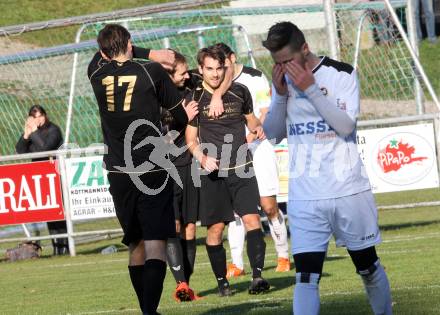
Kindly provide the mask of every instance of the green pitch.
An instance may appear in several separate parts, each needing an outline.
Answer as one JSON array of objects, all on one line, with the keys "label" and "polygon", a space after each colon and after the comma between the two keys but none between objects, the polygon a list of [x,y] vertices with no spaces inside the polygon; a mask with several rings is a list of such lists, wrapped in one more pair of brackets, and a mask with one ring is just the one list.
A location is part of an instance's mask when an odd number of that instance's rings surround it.
[{"label": "green pitch", "polygon": [[[136,298],[130,284],[127,269],[127,252],[117,238],[78,246],[78,256],[74,258],[66,257],[50,257],[50,248],[46,249],[44,257],[38,260],[14,263],[0,262],[0,314],[139,314]],[[440,308],[440,228],[440,207],[405,209],[380,211],[379,218],[384,242],[377,249],[390,279],[395,314],[440,314]],[[189,303],[176,303],[171,296],[175,285],[170,272],[168,271],[159,311],[163,314],[207,315],[226,314],[257,314],[261,315],[291,314],[292,292],[294,281],[294,271],[282,274],[275,273],[276,256],[271,238],[267,237],[267,252],[264,276],[270,281],[272,288],[268,294],[256,296],[248,296],[247,289],[250,274],[231,281],[232,286],[239,292],[231,298],[217,298],[216,282],[212,273],[203,243],[204,229],[199,229],[199,242],[195,272],[190,285],[205,299]],[[331,242],[321,282],[321,314],[371,314],[360,279],[355,273],[350,259],[344,249],[337,249]],[[420,198],[431,199],[438,198],[440,191],[436,189],[378,196],[379,203],[403,203]],[[121,249],[115,254],[101,255],[99,250],[113,243]]]}]

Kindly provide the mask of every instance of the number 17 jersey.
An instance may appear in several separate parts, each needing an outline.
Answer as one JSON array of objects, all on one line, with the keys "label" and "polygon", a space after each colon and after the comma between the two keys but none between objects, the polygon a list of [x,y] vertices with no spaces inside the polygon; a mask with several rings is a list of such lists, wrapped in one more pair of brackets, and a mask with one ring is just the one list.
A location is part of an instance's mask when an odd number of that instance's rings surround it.
[{"label": "number 17 jersey", "polygon": [[101,58],[99,51],[94,57],[88,67],[88,75],[98,103],[104,142],[108,148],[108,152],[104,157],[105,169],[110,170],[118,170],[115,166],[126,166],[124,159],[124,139],[130,125],[138,119],[143,119],[151,122],[139,124],[134,130],[129,149],[135,167],[148,160],[151,153],[155,146],[151,143],[134,150],[133,148],[147,137],[159,137],[161,128],[160,111],[161,106],[169,110],[183,124],[187,124],[187,117],[181,104],[182,98],[166,72],[159,63],[147,61],[128,60],[124,62],[108,61]]}]

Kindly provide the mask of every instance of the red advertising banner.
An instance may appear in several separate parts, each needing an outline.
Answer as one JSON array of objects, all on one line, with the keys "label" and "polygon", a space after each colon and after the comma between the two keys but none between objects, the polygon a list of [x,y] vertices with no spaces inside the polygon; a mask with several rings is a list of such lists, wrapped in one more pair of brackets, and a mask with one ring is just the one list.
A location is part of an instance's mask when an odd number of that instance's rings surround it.
[{"label": "red advertising banner", "polygon": [[44,161],[24,164],[5,165],[0,167],[0,225],[6,225],[36,222],[55,221],[64,219],[64,214],[60,181],[60,177],[56,169],[56,161]]}]

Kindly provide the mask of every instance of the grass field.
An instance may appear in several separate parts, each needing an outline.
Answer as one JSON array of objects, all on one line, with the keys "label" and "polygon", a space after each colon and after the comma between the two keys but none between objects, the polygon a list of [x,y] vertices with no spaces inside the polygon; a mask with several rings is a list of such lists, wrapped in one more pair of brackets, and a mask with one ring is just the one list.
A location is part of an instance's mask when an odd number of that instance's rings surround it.
[{"label": "grass field", "polygon": [[[119,242],[119,238],[78,245],[78,257],[50,257],[51,248],[46,246],[41,259],[14,263],[0,262],[0,314],[73,314],[77,315],[96,314],[139,314],[137,302],[129,280],[127,269],[127,250]],[[440,314],[440,207],[380,211],[379,220],[384,242],[378,248],[378,252],[390,278],[395,314]],[[183,304],[176,303],[171,296],[175,285],[170,272],[168,272],[159,312],[165,315],[183,314],[188,315],[214,315],[225,314],[256,315],[291,314],[292,294],[294,282],[294,271],[283,274],[274,273],[276,257],[271,237],[266,238],[267,245],[266,267],[263,275],[270,281],[272,288],[268,294],[257,296],[248,296],[247,290],[249,275],[230,282],[238,292],[233,298],[217,298],[216,282],[211,270],[204,245],[204,229],[199,229],[198,249],[196,269],[190,285],[205,299]],[[333,241],[330,245],[321,283],[321,314],[328,315],[371,314],[359,276],[355,274],[351,261],[344,249],[336,249]],[[154,1],[130,0],[106,1],[104,7],[101,2],[86,0],[60,0],[54,1],[32,0],[2,1],[2,9],[7,13],[0,16],[0,25],[10,25],[152,4]],[[432,45],[424,41],[420,45],[420,59],[436,91],[440,92],[440,77],[437,72],[440,65],[440,44]],[[402,204],[409,202],[439,200],[440,189],[377,195],[379,205]],[[91,222],[78,226],[76,230],[86,230],[114,226],[115,220]],[[112,244],[120,248],[116,254],[101,255],[100,250]],[[0,255],[8,248],[17,244],[0,244]],[[72,39],[76,29],[71,28],[66,36]]]},{"label": "grass field", "polygon": [[[50,248],[46,248],[44,257],[38,260],[13,263],[0,262],[0,314],[138,314],[136,299],[130,285],[127,269],[127,253],[125,248],[119,244],[119,239],[113,239],[78,246],[78,257],[49,257]],[[379,218],[384,242],[378,248],[379,255],[388,273],[391,284],[395,314],[440,314],[440,278],[440,207],[380,211]],[[248,296],[247,291],[249,275],[232,281],[232,286],[239,292],[230,298],[217,298],[216,282],[212,273],[203,243],[204,229],[199,229],[196,269],[191,285],[204,299],[194,302],[182,304],[176,303],[171,296],[175,283],[168,271],[159,311],[163,314],[213,314],[257,314],[261,315],[278,314],[291,314],[291,300],[294,281],[294,271],[282,275],[274,272],[276,258],[271,237],[266,237],[267,249],[265,276],[272,285],[270,293],[259,296]],[[331,242],[321,284],[322,307],[321,314],[371,314],[360,279],[355,273],[350,259],[344,249],[337,249]],[[377,199],[380,204],[403,203],[414,200],[432,200],[440,195],[439,189],[378,195]],[[116,254],[101,255],[99,250],[113,243],[120,249]]]}]

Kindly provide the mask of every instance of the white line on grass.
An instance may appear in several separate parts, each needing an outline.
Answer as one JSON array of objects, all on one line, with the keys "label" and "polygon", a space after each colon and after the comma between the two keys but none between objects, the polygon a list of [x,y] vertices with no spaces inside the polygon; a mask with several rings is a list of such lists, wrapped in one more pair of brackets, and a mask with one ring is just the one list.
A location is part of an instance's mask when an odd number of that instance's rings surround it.
[{"label": "white line on grass", "polygon": [[[229,301],[224,301],[223,306],[232,306],[236,305],[238,306],[245,303],[277,302],[291,301],[292,297],[290,296],[285,298],[273,297],[269,297],[262,299],[253,299],[228,303],[225,303]],[[178,304],[171,306],[164,306],[159,308],[159,310],[186,309],[193,309],[203,307],[217,307],[220,305],[217,303],[211,303],[198,301],[193,303],[187,304],[183,307]],[[434,285],[420,286],[414,286],[392,287],[392,291],[407,291],[425,289],[440,289],[440,284],[432,284]],[[360,294],[364,294],[364,290],[350,291],[336,291],[325,293],[321,293],[321,296],[348,296]],[[78,315],[111,314],[112,313],[123,313],[129,311],[138,311],[138,309],[126,309],[122,310],[107,310],[91,312],[87,312],[75,313]]]}]

